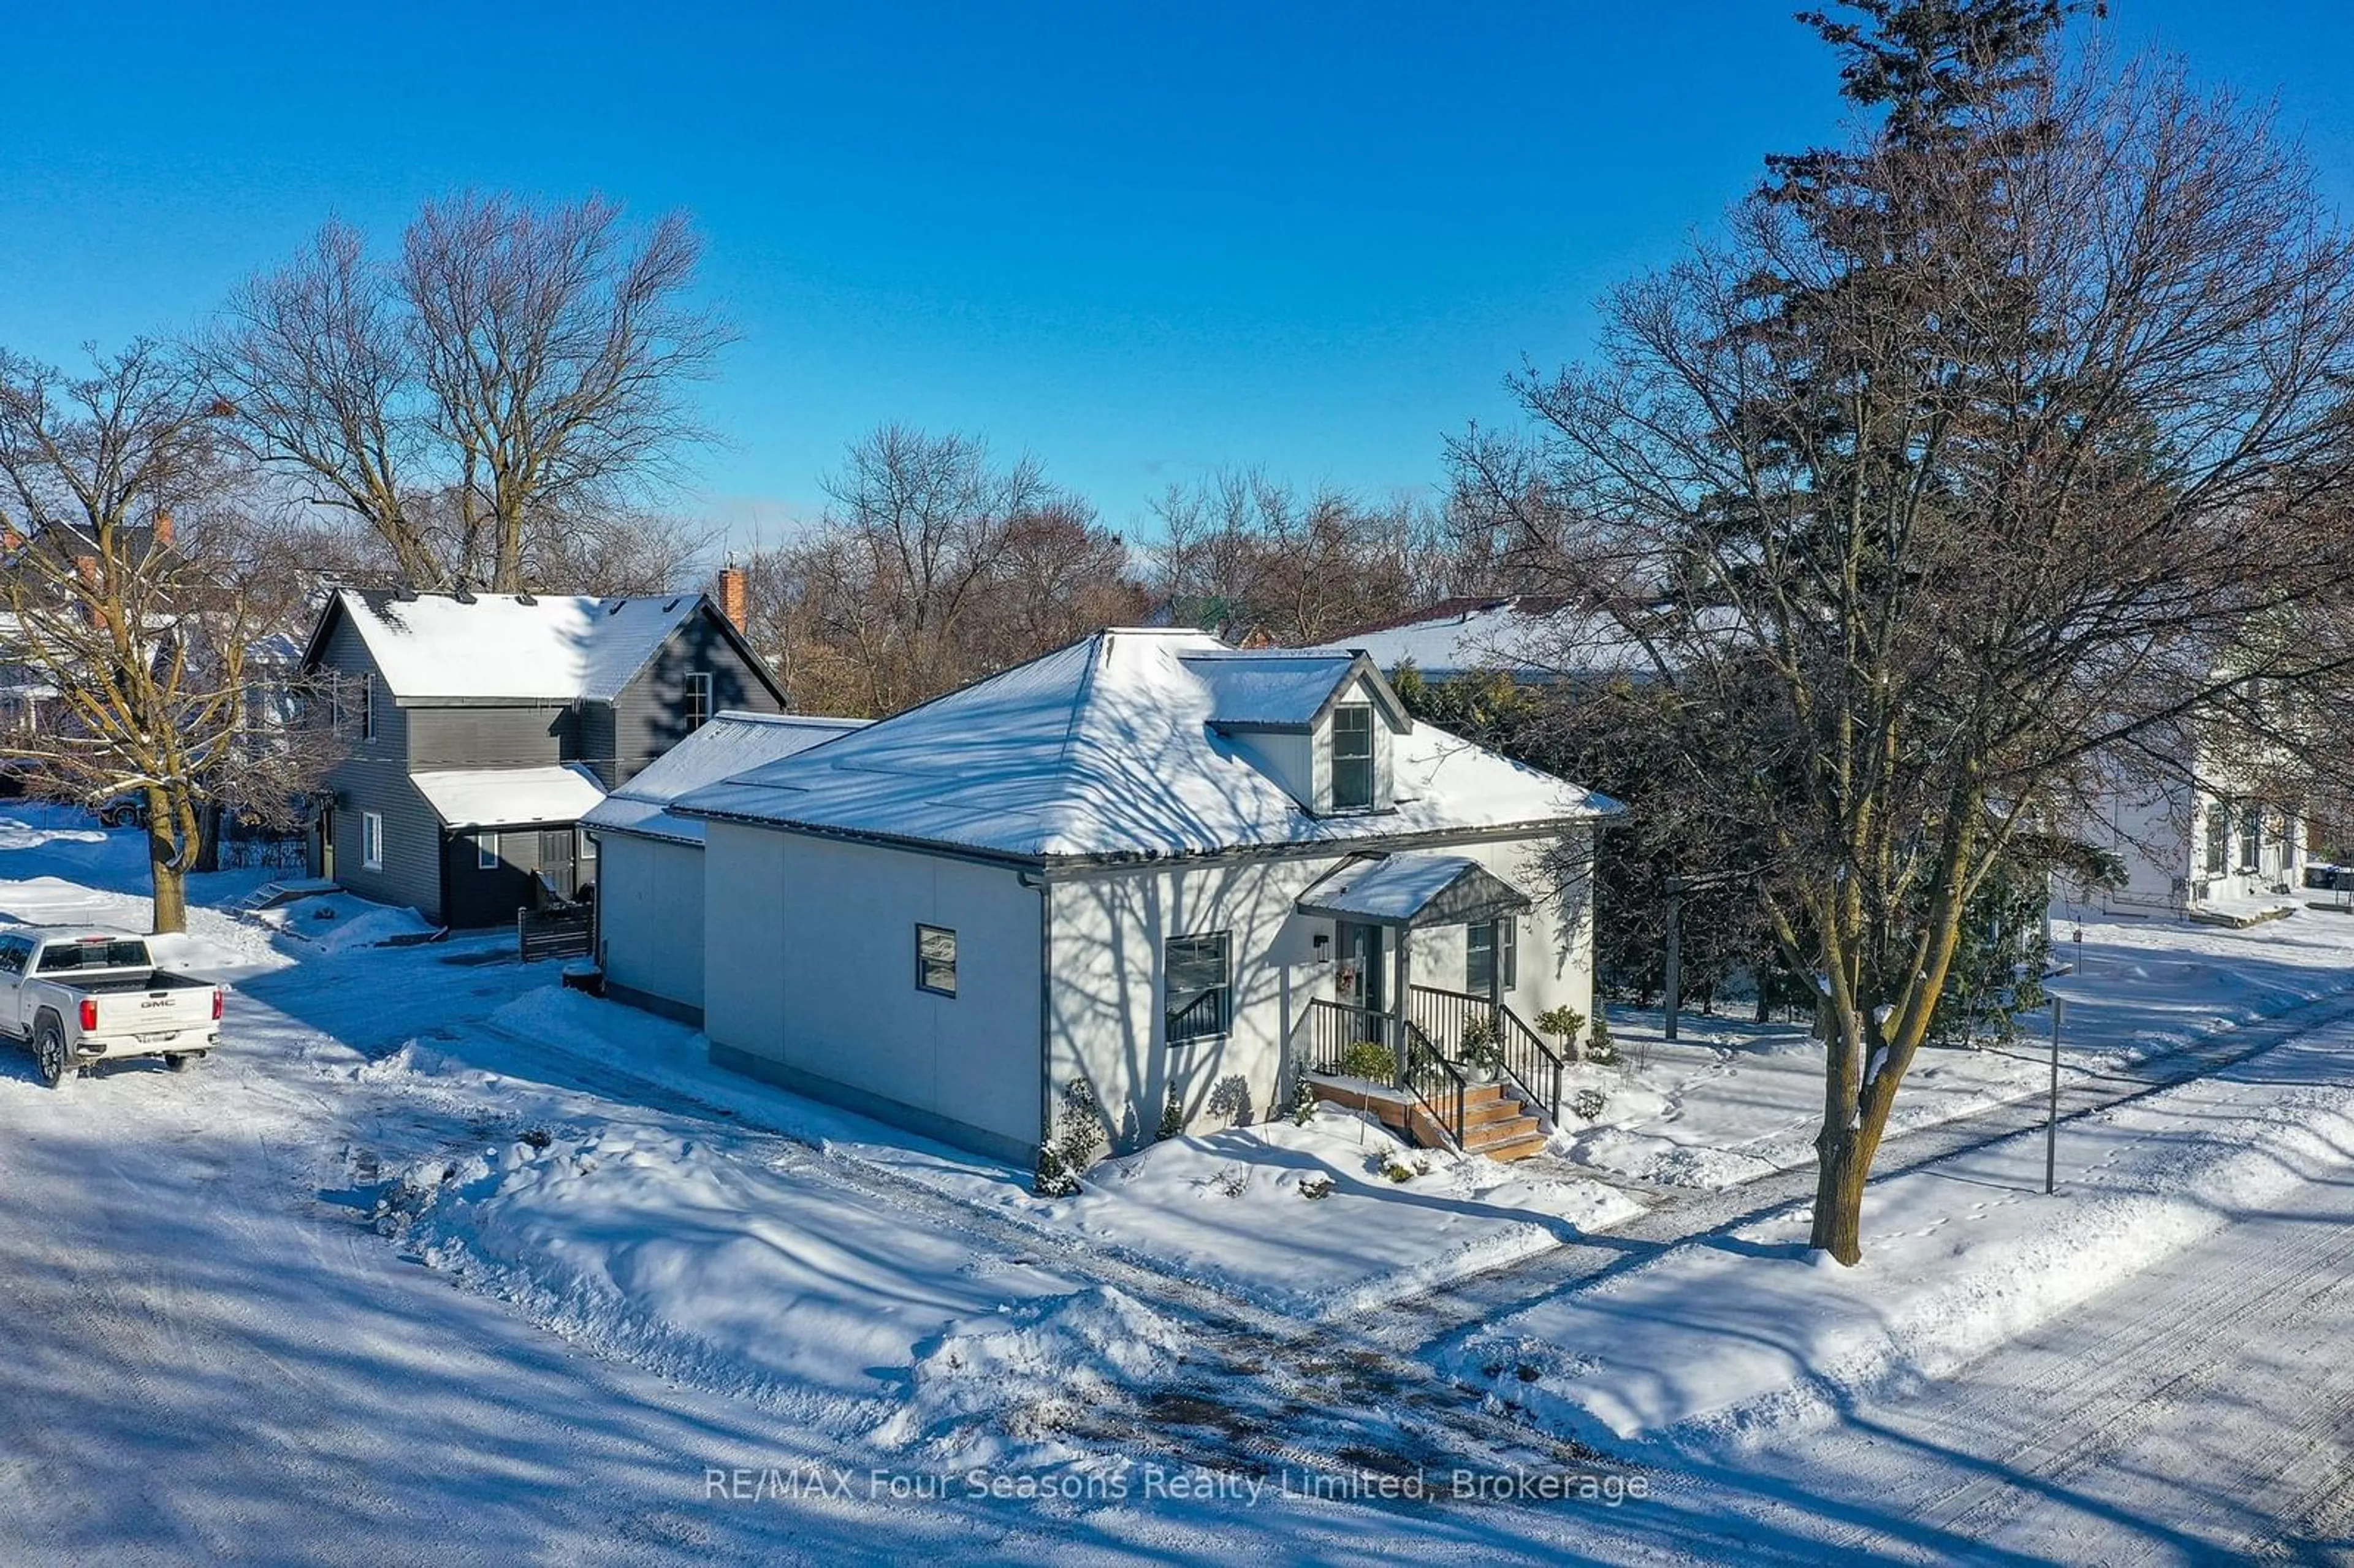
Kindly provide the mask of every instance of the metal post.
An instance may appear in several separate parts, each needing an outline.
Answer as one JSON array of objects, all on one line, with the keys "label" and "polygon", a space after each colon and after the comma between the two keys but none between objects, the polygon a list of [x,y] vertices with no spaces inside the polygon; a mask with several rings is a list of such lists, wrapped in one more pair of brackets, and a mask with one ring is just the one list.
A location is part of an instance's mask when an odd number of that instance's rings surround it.
[{"label": "metal post", "polygon": [[2064,998],[2054,997],[2053,1006],[2047,1118],[2047,1150],[2046,1194],[2052,1195],[2056,1189],[2056,1128],[2059,1088],[2060,1048],[2062,1022],[2066,1003]]},{"label": "metal post", "polygon": [[1670,1042],[1677,1041],[1681,999],[1681,879],[1670,878],[1667,887],[1666,928],[1664,964],[1664,1008],[1663,1038]]}]

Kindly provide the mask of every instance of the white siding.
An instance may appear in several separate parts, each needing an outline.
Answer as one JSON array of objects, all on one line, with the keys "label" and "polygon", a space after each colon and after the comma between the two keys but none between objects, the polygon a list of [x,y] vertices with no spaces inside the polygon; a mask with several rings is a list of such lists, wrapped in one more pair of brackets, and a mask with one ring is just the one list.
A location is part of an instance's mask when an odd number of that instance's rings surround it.
[{"label": "white siding", "polygon": [[[1049,991],[1056,1088],[1079,1075],[1091,1080],[1123,1148],[1150,1137],[1173,1088],[1195,1121],[1223,1121],[1241,1101],[1254,1120],[1280,1110],[1288,1039],[1301,1030],[1310,999],[1332,996],[1332,959],[1316,959],[1313,938],[1332,933],[1331,922],[1294,913],[1298,896],[1344,858],[1250,860],[1166,869],[1102,872],[1056,882],[1052,890],[1054,954]],[[1525,1021],[1561,1002],[1591,1012],[1590,878],[1582,877],[1558,899],[1541,860],[1551,841],[1508,841],[1452,847],[1531,895],[1537,907],[1520,917],[1517,984],[1505,1000]],[[1162,944],[1170,938],[1224,930],[1232,936],[1233,1026],[1226,1036],[1168,1046],[1163,1042]],[[1426,929],[1410,935],[1412,982],[1459,991],[1464,983],[1463,930],[1460,927]],[[1590,866],[1590,835],[1581,835],[1585,863]]]},{"label": "white siding", "polygon": [[[996,1155],[1023,1159],[1035,1146],[1042,1115],[1040,892],[1023,886],[1014,870],[716,821],[706,827],[705,1029],[719,1062]],[[915,927],[921,922],[958,933],[958,993],[952,999],[918,990],[915,978]]]},{"label": "white siding", "polygon": [[700,1019],[704,999],[705,885],[701,847],[617,834],[600,835],[597,869],[599,961],[610,985],[655,1000],[690,1019]]}]

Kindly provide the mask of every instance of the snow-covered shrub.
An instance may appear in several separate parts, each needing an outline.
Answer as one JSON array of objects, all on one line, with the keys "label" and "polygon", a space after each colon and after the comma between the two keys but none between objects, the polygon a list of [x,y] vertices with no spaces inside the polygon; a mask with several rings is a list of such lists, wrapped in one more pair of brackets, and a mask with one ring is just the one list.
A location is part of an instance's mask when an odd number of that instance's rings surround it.
[{"label": "snow-covered shrub", "polygon": [[1043,1140],[1034,1182],[1034,1192],[1040,1197],[1066,1197],[1077,1195],[1083,1173],[1099,1158],[1105,1146],[1106,1133],[1098,1101],[1087,1079],[1076,1078],[1066,1086],[1059,1115],[1049,1137]]},{"label": "snow-covered shrub", "polygon": [[1572,1098],[1572,1111],[1581,1119],[1591,1121],[1597,1119],[1606,1108],[1607,1097],[1602,1089],[1588,1086],[1578,1090]]},{"label": "snow-covered shrub", "polygon": [[1303,1074],[1294,1077],[1290,1106],[1290,1118],[1296,1125],[1304,1127],[1313,1118],[1319,1100],[1313,1086]]},{"label": "snow-covered shrub", "polygon": [[1165,1141],[1182,1136],[1187,1120],[1180,1090],[1173,1087],[1169,1090],[1156,1133],[1156,1141]]},{"label": "snow-covered shrub", "polygon": [[1617,1065],[1619,1060],[1619,1053],[1610,1033],[1606,1016],[1598,1007],[1591,1022],[1591,1032],[1585,1059],[1596,1064],[1606,1065]]},{"label": "snow-covered shrub", "polygon": [[1458,1039],[1459,1058],[1476,1081],[1492,1081],[1503,1069],[1503,1057],[1495,1023],[1490,1018],[1474,1014],[1464,1024]]},{"label": "snow-covered shrub", "polygon": [[1334,1179],[1329,1176],[1306,1177],[1299,1183],[1298,1190],[1302,1198],[1310,1201],[1319,1201],[1330,1195],[1336,1186]]},{"label": "snow-covered shrub", "polygon": [[1235,1200],[1244,1196],[1250,1187],[1251,1174],[1247,1166],[1237,1163],[1222,1169],[1212,1180],[1212,1187],[1222,1195]]}]

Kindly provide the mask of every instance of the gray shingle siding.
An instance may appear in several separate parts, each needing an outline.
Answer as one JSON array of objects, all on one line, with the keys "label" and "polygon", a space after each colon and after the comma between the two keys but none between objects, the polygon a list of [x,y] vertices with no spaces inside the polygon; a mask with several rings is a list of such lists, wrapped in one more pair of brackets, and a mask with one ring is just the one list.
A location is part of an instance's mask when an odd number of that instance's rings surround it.
[{"label": "gray shingle siding", "polygon": [[[374,705],[374,739],[361,737],[356,701],[357,679],[376,673],[373,660],[348,621],[339,620],[322,652],[320,666],[347,679],[346,754],[329,774],[334,798],[335,878],[360,897],[414,907],[429,919],[440,918],[440,831],[439,821],[408,779],[409,715],[396,705],[379,681]],[[366,868],[363,848],[363,814],[376,812],[384,817],[384,863],[380,871]]]},{"label": "gray shingle siding", "polygon": [[573,707],[562,705],[421,706],[405,710],[408,734],[408,763],[412,770],[546,766],[579,757],[579,715]]},{"label": "gray shingle siding", "polygon": [[720,628],[715,612],[707,612],[683,624],[648,665],[634,677],[612,706],[613,745],[591,755],[614,759],[615,775],[607,780],[609,789],[625,782],[687,735],[686,677],[690,673],[705,672],[713,675],[711,713],[732,708],[769,714],[783,711],[769,683],[754,671]]}]

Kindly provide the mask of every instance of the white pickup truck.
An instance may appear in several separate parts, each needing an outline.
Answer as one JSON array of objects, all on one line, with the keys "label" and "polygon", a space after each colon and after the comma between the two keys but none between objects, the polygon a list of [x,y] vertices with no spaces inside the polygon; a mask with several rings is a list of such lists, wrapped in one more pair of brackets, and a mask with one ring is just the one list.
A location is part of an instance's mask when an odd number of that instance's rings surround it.
[{"label": "white pickup truck", "polygon": [[158,1054],[175,1070],[204,1055],[217,1044],[225,998],[222,987],[155,968],[145,938],[91,927],[17,927],[0,928],[0,1030],[30,1045],[42,1079],[52,1086],[104,1061]]}]

